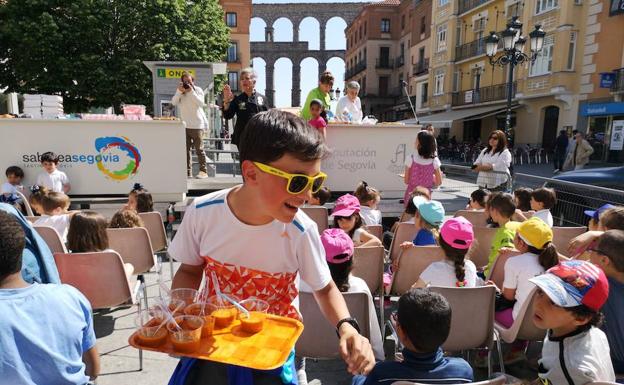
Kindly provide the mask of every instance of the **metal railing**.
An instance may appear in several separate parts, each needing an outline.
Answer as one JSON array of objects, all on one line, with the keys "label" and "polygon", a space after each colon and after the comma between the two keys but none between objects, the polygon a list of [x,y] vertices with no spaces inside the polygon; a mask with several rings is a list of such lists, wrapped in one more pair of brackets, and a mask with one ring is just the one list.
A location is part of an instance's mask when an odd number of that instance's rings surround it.
[{"label": "metal railing", "polygon": [[393,64],[393,60],[389,58],[379,58],[377,59],[376,60],[376,68],[381,69],[391,69],[394,67]]},{"label": "metal railing", "polygon": [[485,39],[487,38],[484,37],[465,44],[460,45],[455,47],[455,61],[459,61],[464,59],[483,54],[485,54],[486,44]]},{"label": "metal railing", "polygon": [[611,92],[618,93],[624,93],[624,68],[621,68],[614,71],[616,74],[615,80],[611,88]]},{"label": "metal railing", "polygon": [[351,68],[346,70],[345,77],[346,79],[350,79],[352,77],[365,70],[367,66],[366,60],[362,60],[358,62],[357,62],[355,66]]},{"label": "metal railing", "polygon": [[459,0],[458,3],[458,14],[462,14],[485,3],[490,0]]},{"label": "metal railing", "polygon": [[404,65],[404,61],[405,57],[402,55],[400,56],[398,56],[395,60],[395,64],[397,68],[402,66]]},{"label": "metal railing", "polygon": [[[476,104],[506,99],[508,94],[508,84],[505,83],[475,89],[467,90],[452,93],[452,105],[457,106]],[[518,83],[514,82],[512,88],[512,98],[515,97]]]},{"label": "metal railing", "polygon": [[429,58],[425,58],[424,60],[420,61],[416,64],[413,67],[413,75],[416,76],[427,73],[429,68]]}]

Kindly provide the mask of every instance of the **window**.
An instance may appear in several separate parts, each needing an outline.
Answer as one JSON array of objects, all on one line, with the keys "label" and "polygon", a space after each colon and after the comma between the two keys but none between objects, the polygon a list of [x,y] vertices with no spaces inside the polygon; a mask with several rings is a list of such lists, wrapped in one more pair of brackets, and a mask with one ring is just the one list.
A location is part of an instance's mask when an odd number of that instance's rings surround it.
[{"label": "window", "polygon": [[506,14],[508,21],[509,19],[510,21],[513,16],[522,16],[523,12],[524,3],[520,1],[519,1],[514,4],[509,5],[507,8],[507,14]]},{"label": "window", "polygon": [[405,28],[405,24],[406,24],[405,20],[405,16],[404,13],[401,17],[401,29],[404,30]]},{"label": "window", "polygon": [[460,73],[459,71],[455,71],[453,74],[452,88],[452,92],[458,92],[459,90],[459,85]]},{"label": "window", "polygon": [[230,42],[230,46],[228,47],[227,54],[227,62],[236,62],[238,61],[237,52],[237,42]]},{"label": "window", "polygon": [[577,32],[572,31],[571,33],[570,31],[570,37],[568,55],[566,70],[573,70],[574,68],[575,50],[576,44],[576,40]]},{"label": "window", "polygon": [[424,66],[425,52],[425,47],[420,47],[419,50],[418,61],[419,65]]},{"label": "window", "polygon": [[437,43],[438,41],[437,50],[439,52],[444,51],[446,48],[447,25],[442,25],[437,27]]},{"label": "window", "polygon": [[226,25],[229,27],[237,27],[237,14],[234,12],[227,12],[226,15]]},{"label": "window", "polygon": [[239,76],[238,72],[233,71],[229,71],[231,72],[228,72],[228,82],[230,86],[232,91],[238,91],[239,89]]},{"label": "window", "polygon": [[554,35],[545,36],[543,48],[538,55],[536,61],[531,65],[530,72],[530,76],[537,76],[547,74],[552,71],[552,62],[554,47]]},{"label": "window", "polygon": [[384,33],[389,33],[390,31],[390,19],[382,19],[381,22],[381,32]]},{"label": "window", "polygon": [[536,0],[536,8],[535,15],[540,14],[546,12],[547,12],[558,7],[558,0]]},{"label": "window", "polygon": [[436,74],[434,78],[434,95],[442,95],[444,92],[444,72],[440,72]]},{"label": "window", "polygon": [[427,102],[428,98],[428,83],[424,83],[422,84],[421,93],[421,101],[423,104]]},{"label": "window", "polygon": [[449,0],[439,0],[439,6],[441,7],[447,5],[449,2]]},{"label": "window", "polygon": [[364,25],[364,34],[366,37],[367,33],[367,22],[365,22]]},{"label": "window", "polygon": [[483,17],[473,21],[473,31],[476,32],[484,31],[486,27],[486,23],[487,19],[484,17]]},{"label": "window", "polygon": [[458,47],[462,45],[462,26],[459,22],[456,26],[456,46]]},{"label": "window", "polygon": [[423,34],[427,33],[426,32],[426,16],[422,16],[421,19],[420,33]]}]

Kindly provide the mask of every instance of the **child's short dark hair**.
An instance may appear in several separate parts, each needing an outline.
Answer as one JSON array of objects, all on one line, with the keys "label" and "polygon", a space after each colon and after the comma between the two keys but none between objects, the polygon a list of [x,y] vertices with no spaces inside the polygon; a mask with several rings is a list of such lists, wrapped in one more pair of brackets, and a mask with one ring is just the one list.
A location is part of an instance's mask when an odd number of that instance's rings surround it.
[{"label": "child's short dark hair", "polygon": [[323,206],[329,200],[331,196],[331,192],[329,188],[325,186],[322,186],[316,193],[312,193],[313,197],[319,200],[319,205]]},{"label": "child's short dark hair", "polygon": [[108,248],[109,239],[106,230],[108,226],[107,220],[99,213],[92,211],[84,211],[74,214],[71,218],[67,236],[67,245],[71,252],[94,252],[103,251]]},{"label": "child's short dark hair", "polygon": [[277,160],[287,153],[302,161],[312,161],[324,158],[328,153],[328,149],[323,138],[318,130],[312,127],[299,117],[291,113],[275,109],[255,114],[250,120],[240,139],[239,149],[241,165],[245,160],[265,163],[269,163]]},{"label": "child's short dark hair", "polygon": [[624,272],[624,230],[607,230],[599,237],[596,249],[602,254],[609,258],[613,267],[619,272]]},{"label": "child's short dark hair", "polygon": [[563,308],[572,313],[576,319],[589,319],[585,327],[593,326],[600,328],[604,320],[604,316],[602,312],[593,310],[584,305],[577,305],[579,306]]},{"label": "child's short dark hair", "polygon": [[51,162],[55,164],[57,164],[59,163],[59,159],[58,155],[53,152],[49,151],[42,154],[41,155],[41,163],[46,162]]},{"label": "child's short dark hair", "polygon": [[7,177],[11,175],[15,176],[16,177],[23,178],[24,176],[24,170],[17,166],[11,166],[6,169],[5,174]]},{"label": "child's short dark hair", "polygon": [[531,211],[530,201],[533,190],[530,188],[521,188],[523,187],[514,189],[514,196],[518,199],[518,204],[517,208],[524,212]]},{"label": "child's short dark hair", "polygon": [[441,295],[424,288],[419,288],[410,290],[401,296],[398,302],[398,322],[416,349],[421,353],[426,353],[435,352],[447,339],[450,331],[451,321],[451,308],[447,300]]},{"label": "child's short dark hair", "polygon": [[109,224],[109,228],[130,228],[143,227],[145,226],[141,218],[136,211],[129,209],[122,209],[114,214]]},{"label": "child's short dark hair", "polygon": [[532,191],[531,196],[535,201],[543,203],[545,209],[550,209],[554,207],[557,201],[556,196],[554,189],[548,188],[540,188]]},{"label": "child's short dark hair", "polygon": [[[350,259],[342,263],[335,263],[327,262],[328,264],[332,279],[338,288],[340,292],[348,292],[350,287],[349,282],[349,277],[350,273],[353,268],[353,261],[354,260]],[[344,254],[342,255],[338,255],[334,258],[341,259],[348,255]]]},{"label": "child's short dark hair", "polygon": [[481,207],[485,207],[486,205],[486,200],[487,200],[490,193],[488,190],[479,188],[481,189],[474,190],[471,194],[470,197],[473,201],[478,203]]},{"label": "child's short dark hair", "polygon": [[437,155],[437,146],[435,138],[429,131],[420,131],[417,136],[419,145],[418,153],[422,158],[429,159],[434,159]]},{"label": "child's short dark hair", "polygon": [[323,109],[323,103],[318,99],[312,99],[309,106],[311,107],[315,105],[322,109]]},{"label": "child's short dark hair", "polygon": [[15,217],[4,210],[0,210],[0,281],[10,275],[17,273],[21,270],[22,262],[22,255],[25,245],[25,233],[21,225]]},{"label": "child's short dark hair", "polygon": [[488,199],[486,204],[489,209],[493,209],[498,211],[501,215],[505,217],[510,218],[514,215],[516,208],[513,198],[509,193],[496,192],[491,194]]},{"label": "child's short dark hair", "polygon": [[136,211],[139,213],[151,212],[154,211],[153,206],[153,199],[151,193],[146,189],[139,183],[135,183],[135,184],[129,195],[133,194],[136,196],[137,204]]},{"label": "child's short dark hair", "polygon": [[429,190],[426,188],[421,186],[417,186],[411,193],[409,196],[408,201],[405,208],[405,213],[414,216],[417,210],[413,202],[413,198],[417,196],[424,196],[427,200],[431,200],[431,196]]},{"label": "child's short dark hair", "polygon": [[619,206],[609,209],[605,210],[600,216],[599,220],[601,225],[608,230],[624,230],[624,206]]},{"label": "child's short dark hair", "polygon": [[65,194],[60,192],[49,192],[42,197],[41,203],[44,213],[48,214],[52,212],[58,208],[66,209],[69,207],[70,201],[69,197]]},{"label": "child's short dark hair", "polygon": [[382,198],[378,190],[368,185],[366,181],[361,181],[357,186],[355,190],[353,195],[358,199],[361,206],[368,202],[372,200],[376,200]]}]

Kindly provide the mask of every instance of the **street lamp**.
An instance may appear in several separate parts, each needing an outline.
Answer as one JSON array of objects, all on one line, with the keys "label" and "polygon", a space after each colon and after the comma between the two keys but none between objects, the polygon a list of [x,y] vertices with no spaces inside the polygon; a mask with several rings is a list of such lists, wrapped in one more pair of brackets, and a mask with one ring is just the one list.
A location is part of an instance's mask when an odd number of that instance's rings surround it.
[{"label": "street lamp", "polygon": [[486,39],[486,53],[492,66],[498,65],[502,67],[509,65],[507,92],[507,107],[505,127],[505,133],[509,140],[511,131],[511,110],[513,86],[513,75],[514,67],[525,62],[529,62],[534,63],[543,46],[545,34],[540,25],[535,25],[535,30],[529,33],[530,43],[530,53],[523,53],[526,43],[526,38],[521,36],[522,30],[522,24],[516,15],[507,25],[505,30],[501,33],[502,37],[502,45],[503,51],[497,57],[498,51],[498,46],[500,39],[495,32],[490,32],[490,34]]}]

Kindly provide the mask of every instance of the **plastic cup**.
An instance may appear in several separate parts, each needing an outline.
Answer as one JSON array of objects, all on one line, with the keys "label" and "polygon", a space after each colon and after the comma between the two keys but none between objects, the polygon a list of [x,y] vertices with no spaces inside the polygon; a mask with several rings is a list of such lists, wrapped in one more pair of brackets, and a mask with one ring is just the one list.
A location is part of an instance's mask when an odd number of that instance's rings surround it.
[{"label": "plastic cup", "polygon": [[241,328],[244,332],[251,333],[258,333],[263,329],[267,311],[268,311],[269,305],[265,300],[255,299],[249,299],[239,302],[243,307],[249,311],[249,317],[242,313],[239,314],[239,319],[241,323]]},{"label": "plastic cup", "polygon": [[[215,325],[215,319],[212,315],[213,311],[217,309],[211,304],[209,303],[196,303],[189,305],[185,308],[184,313],[187,315],[200,316],[204,319],[204,324],[202,330],[202,338],[204,338],[212,335]],[[203,316],[200,315],[201,311],[202,305],[204,306],[204,312]]]},{"label": "plastic cup", "polygon": [[184,288],[176,289],[170,291],[170,301],[177,300],[182,300],[186,306],[190,305],[190,304],[194,303],[198,293],[198,291],[194,289]]},{"label": "plastic cup", "polygon": [[[214,309],[211,315],[215,320],[215,328],[226,328],[233,322],[236,317],[238,313],[238,309],[234,305],[227,301],[216,295],[212,295],[214,296],[209,297],[207,302],[213,305]],[[238,298],[230,294],[227,294],[230,298],[237,302],[239,302]]]},{"label": "plastic cup", "polygon": [[[168,306],[169,311],[171,312],[173,316],[179,316],[184,315],[184,310],[186,305],[184,300],[178,299],[170,299],[167,306]],[[165,318],[164,315],[161,317]]]},{"label": "plastic cup", "polygon": [[204,322],[202,317],[186,315],[175,317],[176,323],[181,327],[178,330],[173,322],[167,323],[167,327],[174,350],[181,352],[190,353],[197,352],[200,347],[200,343]]},{"label": "plastic cup", "polygon": [[165,343],[168,335],[165,325],[161,325],[165,322],[162,318],[150,318],[149,312],[143,312],[136,318],[135,323],[137,327],[137,338],[140,345],[148,347],[156,347]]}]

